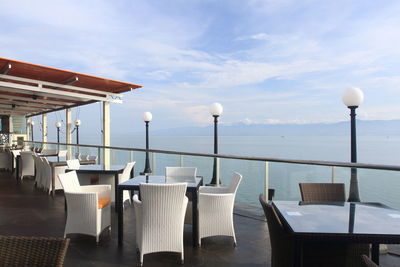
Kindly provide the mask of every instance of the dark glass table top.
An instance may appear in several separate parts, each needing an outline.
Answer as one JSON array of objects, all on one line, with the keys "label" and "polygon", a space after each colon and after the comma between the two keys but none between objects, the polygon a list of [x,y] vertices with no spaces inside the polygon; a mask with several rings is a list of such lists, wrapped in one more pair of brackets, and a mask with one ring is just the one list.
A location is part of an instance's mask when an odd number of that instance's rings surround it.
[{"label": "dark glass table top", "polygon": [[125,167],[124,165],[112,165],[106,166],[102,164],[92,164],[88,165],[81,165],[79,169],[75,171],[80,172],[90,172],[94,171],[99,172],[115,172],[119,173],[123,172],[123,171]]},{"label": "dark glass table top", "polygon": [[[125,188],[132,187],[138,188],[141,183],[152,183],[167,184],[176,183],[179,181],[172,179],[168,179],[167,180],[165,176],[156,176],[152,175],[148,176],[142,175],[140,176],[136,176],[133,178],[123,183],[122,183],[118,185]],[[187,188],[196,188],[202,185],[202,178],[196,178],[195,177],[196,183],[189,183],[187,184]]]},{"label": "dark glass table top", "polygon": [[277,210],[281,217],[283,217],[289,227],[293,232],[298,234],[307,233],[345,234],[394,235],[400,235],[400,211],[388,207],[378,203],[351,203],[347,202],[329,203],[318,203],[291,201],[274,201],[273,204]]}]

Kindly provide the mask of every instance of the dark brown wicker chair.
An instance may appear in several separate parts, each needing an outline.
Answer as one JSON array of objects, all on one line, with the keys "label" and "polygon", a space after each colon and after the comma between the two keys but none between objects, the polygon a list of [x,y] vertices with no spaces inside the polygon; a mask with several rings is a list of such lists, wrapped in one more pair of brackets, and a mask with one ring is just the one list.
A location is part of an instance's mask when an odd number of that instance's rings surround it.
[{"label": "dark brown wicker chair", "polygon": [[343,183],[299,183],[301,195],[303,201],[318,202],[346,202],[345,195],[345,187]]},{"label": "dark brown wicker chair", "polygon": [[35,237],[9,236],[0,236],[0,266],[15,267],[59,267],[63,266],[64,260],[69,243],[69,239],[61,238]]},{"label": "dark brown wicker chair", "polygon": [[259,200],[262,206],[267,220],[270,239],[271,247],[271,267],[286,267],[293,266],[294,244],[294,240],[293,236],[289,234],[285,231],[283,226],[277,216],[272,206],[265,201],[262,195],[260,195]]},{"label": "dark brown wicker chair", "polygon": [[[347,245],[317,241],[314,242],[310,241],[305,244],[303,248],[303,266],[310,267],[346,267],[355,266],[353,267],[361,266],[360,257],[363,254],[368,254],[368,249],[369,247],[363,244]],[[272,206],[265,201],[264,197],[260,194],[259,200],[263,208],[267,220],[270,238],[271,248],[271,267],[280,267],[293,266],[293,263],[295,244],[294,238],[284,227]]]},{"label": "dark brown wicker chair", "polygon": [[364,255],[361,256],[361,257],[363,265],[363,267],[380,267],[372,261],[368,256]]}]

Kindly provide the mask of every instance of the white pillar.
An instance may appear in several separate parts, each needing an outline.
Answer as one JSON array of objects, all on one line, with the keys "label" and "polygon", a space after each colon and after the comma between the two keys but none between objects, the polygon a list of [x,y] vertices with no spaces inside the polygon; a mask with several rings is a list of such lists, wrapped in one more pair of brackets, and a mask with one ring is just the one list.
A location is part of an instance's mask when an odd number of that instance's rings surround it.
[{"label": "white pillar", "polygon": [[[105,101],[103,103],[103,129],[103,146],[110,146],[110,103]],[[103,160],[105,167],[110,166],[110,153],[109,149],[104,149],[103,153],[104,157],[103,156],[104,162]]]},{"label": "white pillar", "polygon": [[264,177],[264,196],[266,201],[268,201],[269,197],[269,164],[266,160],[265,162]]},{"label": "white pillar", "polygon": [[[47,114],[42,114],[42,142],[47,142]],[[48,146],[45,144],[43,144],[43,147],[45,148]]]},{"label": "white pillar", "polygon": [[[72,115],[72,110],[70,109],[66,109],[66,142],[67,144],[71,144],[72,140],[72,136],[71,132],[72,128],[72,119],[71,121]],[[67,154],[67,159],[71,159],[72,158],[71,151],[71,147],[69,146],[67,146],[68,153]]]},{"label": "white pillar", "polygon": [[29,118],[26,118],[26,139],[24,140],[29,141],[30,141],[30,125],[28,125],[28,122]]}]

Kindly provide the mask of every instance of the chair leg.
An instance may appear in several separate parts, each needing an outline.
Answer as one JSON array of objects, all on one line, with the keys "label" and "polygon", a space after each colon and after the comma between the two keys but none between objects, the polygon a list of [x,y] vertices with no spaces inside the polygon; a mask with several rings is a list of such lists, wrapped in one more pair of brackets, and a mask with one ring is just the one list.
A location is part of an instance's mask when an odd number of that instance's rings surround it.
[{"label": "chair leg", "polygon": [[237,243],[236,238],[234,233],[233,237],[234,241],[234,247],[238,246],[237,245]]},{"label": "chair leg", "polygon": [[182,251],[181,256],[181,263],[183,266],[184,262],[184,254]]},{"label": "chair leg", "polygon": [[140,251],[140,266],[143,266],[143,255]]},{"label": "chair leg", "polygon": [[97,235],[96,238],[96,243],[98,246],[99,240],[99,235]]}]

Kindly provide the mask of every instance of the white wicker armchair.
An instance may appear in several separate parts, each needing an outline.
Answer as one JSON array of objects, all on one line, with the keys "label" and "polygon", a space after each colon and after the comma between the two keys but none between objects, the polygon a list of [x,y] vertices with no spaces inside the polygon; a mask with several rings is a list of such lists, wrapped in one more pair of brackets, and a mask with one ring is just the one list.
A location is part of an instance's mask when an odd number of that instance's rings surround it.
[{"label": "white wicker armchair", "polygon": [[140,265],[143,266],[143,255],[148,253],[168,251],[180,253],[182,264],[184,259],[183,233],[184,225],[184,217],[188,201],[185,195],[187,183],[178,183],[174,184],[141,184],[140,188],[142,200],[141,202],[136,194],[133,199],[136,219],[136,241],[140,254]]},{"label": "white wicker armchair", "polygon": [[97,244],[99,241],[99,235],[105,228],[110,227],[111,231],[111,210],[110,205],[111,189],[111,185],[100,185],[80,186],[76,172],[72,171],[64,174],[59,174],[59,179],[63,187],[67,203],[67,218],[64,235],[71,233],[80,233],[95,236]]},{"label": "white wicker armchair", "polygon": [[[128,162],[125,167],[123,172],[119,177],[119,183],[122,183],[129,180],[132,169],[134,166],[136,162]],[[130,196],[129,191],[125,190],[123,192],[123,204],[128,199],[130,203]]]},{"label": "white wicker armchair", "polygon": [[67,160],[67,165],[69,169],[78,170],[80,167],[80,163],[79,159],[74,159],[70,160]]},{"label": "white wicker armchair", "polygon": [[35,169],[33,156],[33,152],[29,151],[23,151],[20,153],[21,161],[21,166],[22,164],[21,173],[21,181],[24,177],[25,176],[34,176],[35,174]]},{"label": "white wicker armchair", "polygon": [[58,157],[66,157],[68,153],[68,150],[59,150],[58,153]]},{"label": "white wicker armchair", "polygon": [[35,177],[35,183],[36,187],[41,188],[43,187],[42,180],[42,172],[43,174],[42,167],[42,161],[40,157],[34,154],[33,156],[34,164],[36,170]]},{"label": "white wicker armchair", "polygon": [[193,167],[167,167],[165,168],[165,172],[166,180],[169,182],[182,182],[195,183],[197,168]]},{"label": "white wicker armchair", "polygon": [[234,240],[234,244],[236,247],[236,240],[233,222],[233,210],[235,197],[237,189],[242,178],[241,174],[234,172],[230,185],[227,187],[219,187],[201,186],[199,190],[198,204],[199,214],[199,236],[198,243],[201,247],[201,239],[205,237],[220,235],[232,236]]}]

